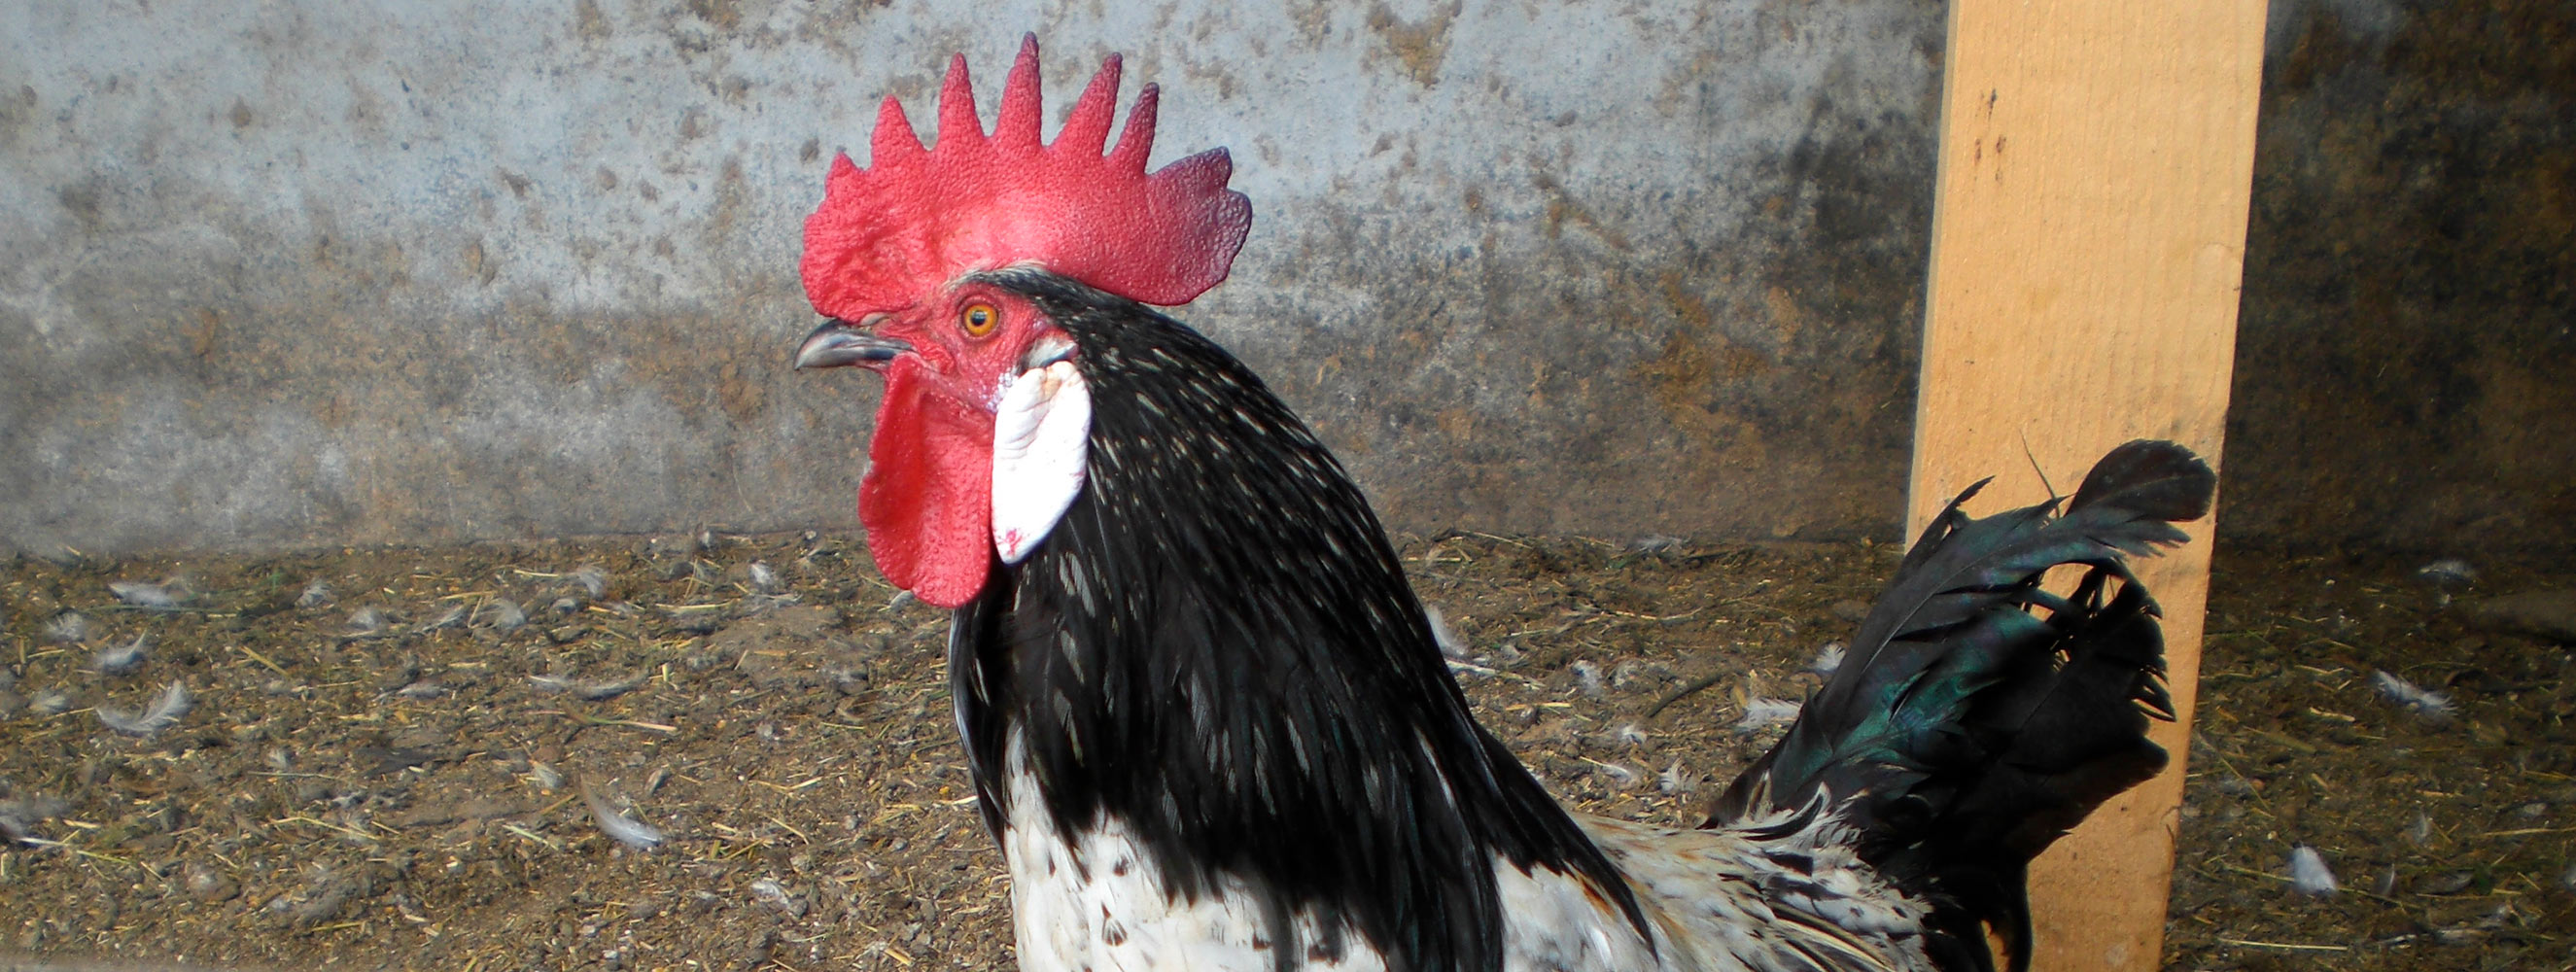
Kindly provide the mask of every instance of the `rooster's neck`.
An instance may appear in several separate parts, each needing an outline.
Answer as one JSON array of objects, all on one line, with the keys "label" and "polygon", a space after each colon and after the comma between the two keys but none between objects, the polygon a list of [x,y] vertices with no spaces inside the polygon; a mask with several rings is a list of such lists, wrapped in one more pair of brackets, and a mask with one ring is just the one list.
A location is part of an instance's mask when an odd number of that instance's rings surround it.
[{"label": "rooster's neck", "polygon": [[1024,817],[1006,780],[1005,748],[1018,738],[1048,820],[1067,837],[1110,824],[1124,829],[1155,861],[1174,895],[1190,896],[1235,879],[1276,897],[1276,910],[1330,914],[1413,968],[1493,968],[1500,916],[1493,866],[1542,867],[1589,876],[1637,915],[1614,868],[1557,804],[1469,714],[1393,552],[1363,496],[1307,428],[1241,363],[1191,330],[1143,307],[1029,271],[1008,278],[1076,338],[1093,405],[1088,484],[1044,543],[1022,564],[999,568],[981,596],[957,613],[951,676],[990,826]]}]

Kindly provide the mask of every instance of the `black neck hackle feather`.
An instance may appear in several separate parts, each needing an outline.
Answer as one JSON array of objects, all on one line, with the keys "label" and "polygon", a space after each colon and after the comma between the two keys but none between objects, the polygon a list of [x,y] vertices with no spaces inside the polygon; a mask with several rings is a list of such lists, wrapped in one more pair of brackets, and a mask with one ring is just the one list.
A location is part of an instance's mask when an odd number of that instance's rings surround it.
[{"label": "black neck hackle feather", "polygon": [[1092,401],[1087,485],[1044,542],[1018,566],[995,565],[982,595],[957,612],[950,653],[954,691],[988,825],[999,831],[1006,808],[1001,777],[1009,736],[1021,738],[1049,815],[1068,834],[1113,814],[1138,835],[1177,896],[1207,895],[1220,875],[1239,878],[1263,899],[1280,968],[1339,953],[1342,942],[1294,942],[1289,916],[1310,910],[1326,930],[1345,925],[1375,946],[1393,970],[1500,970],[1503,917],[1492,862],[1548,867],[1590,882],[1646,934],[1640,906],[1614,866],[1504,747],[1473,720],[1375,515],[1333,457],[1241,362],[1190,329],[1141,305],[1030,269],[1005,269],[978,278],[1021,294],[1073,337]]},{"label": "black neck hackle feather", "polygon": [[[1965,490],[1926,528],[1850,644],[1845,662],[1805,706],[1782,741],[1734,781],[1716,802],[1711,825],[1806,806],[1821,790],[1859,832],[1859,854],[1893,881],[1934,903],[1927,949],[1943,968],[1992,969],[1987,930],[2004,938],[2009,970],[2027,968],[2031,933],[2025,883],[2028,862],[2102,802],[2160,772],[2168,755],[2145,737],[2150,717],[2171,720],[2157,607],[2124,561],[2188,539],[2173,523],[2198,519],[2209,510],[2216,474],[2188,450],[2172,443],[2141,440],[2122,445],[2098,462],[2060,517],[2057,500],[1974,519],[1959,509],[1984,483]],[[2041,587],[2049,569],[2070,564],[2086,568],[2071,595],[2058,596]]]}]

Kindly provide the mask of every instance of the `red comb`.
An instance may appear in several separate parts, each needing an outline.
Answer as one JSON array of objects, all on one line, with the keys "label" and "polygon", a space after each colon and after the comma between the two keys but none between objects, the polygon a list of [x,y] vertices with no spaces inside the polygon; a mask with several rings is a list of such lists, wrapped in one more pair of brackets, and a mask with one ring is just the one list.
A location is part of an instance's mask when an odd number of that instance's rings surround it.
[{"label": "red comb", "polygon": [[1029,34],[1008,77],[994,133],[981,130],[964,57],[953,59],[940,96],[937,146],[926,150],[896,98],[885,99],[872,139],[871,166],[861,170],[842,154],[832,163],[824,201],[807,221],[801,271],[812,304],[825,315],[848,319],[907,306],[962,273],[1028,261],[1096,288],[1151,305],[1185,304],[1224,278],[1249,229],[1250,207],[1245,195],[1226,189],[1232,166],[1222,147],[1182,159],[1150,175],[1144,172],[1155,128],[1158,89],[1149,83],[1141,93],[1114,150],[1102,155],[1119,83],[1120,60],[1113,54],[1083,92],[1053,145],[1040,144],[1041,99],[1036,38]]}]

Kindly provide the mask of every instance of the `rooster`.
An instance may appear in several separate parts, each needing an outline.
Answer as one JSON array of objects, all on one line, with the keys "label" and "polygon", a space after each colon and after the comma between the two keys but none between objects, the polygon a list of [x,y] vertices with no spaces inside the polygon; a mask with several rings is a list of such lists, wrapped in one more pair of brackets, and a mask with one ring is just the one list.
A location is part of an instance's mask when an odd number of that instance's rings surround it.
[{"label": "rooster", "polygon": [[[1831,676],[1776,748],[1735,781],[1700,828],[1665,830],[1566,810],[1472,715],[1374,513],[1337,461],[1258,377],[1216,344],[1163,313],[1222,281],[1251,224],[1222,148],[1146,172],[1158,92],[1149,84],[1104,156],[1121,66],[1112,56],[1081,95],[1054,143],[1042,143],[1036,40],[1024,40],[990,134],[979,122],[963,57],[953,60],[940,96],[937,149],[925,148],[896,99],[883,102],[866,170],[838,156],[807,228],[801,275],[823,323],[795,351],[797,368],[861,366],[885,379],[858,506],[870,549],[888,581],[954,613],[948,658],[955,709],[984,818],[1007,864],[1020,965],[1027,970],[1988,969],[2026,964],[2025,862],[2100,802],[2158,771],[2167,757],[2143,736],[2150,716],[2169,717],[2155,607],[2123,559],[2184,538],[2174,524],[2206,513],[2215,476],[2181,446],[2135,442],[2105,457],[2070,500],[1972,519],[1954,503],[1917,542]],[[2049,593],[2041,575],[2065,563],[2083,569],[2071,595]]]}]

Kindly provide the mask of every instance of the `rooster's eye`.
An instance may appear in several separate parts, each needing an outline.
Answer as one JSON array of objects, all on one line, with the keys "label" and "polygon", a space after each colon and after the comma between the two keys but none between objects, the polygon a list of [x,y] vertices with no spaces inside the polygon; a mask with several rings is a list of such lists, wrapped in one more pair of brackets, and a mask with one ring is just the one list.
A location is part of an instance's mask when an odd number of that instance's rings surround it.
[{"label": "rooster's eye", "polygon": [[999,312],[990,305],[979,303],[968,306],[961,314],[960,323],[969,336],[982,337],[993,332],[1000,322]]}]

